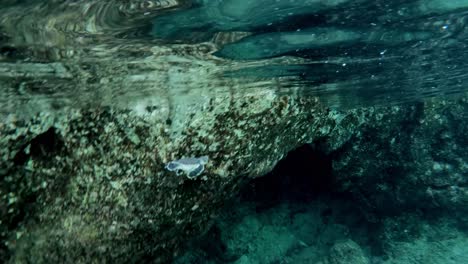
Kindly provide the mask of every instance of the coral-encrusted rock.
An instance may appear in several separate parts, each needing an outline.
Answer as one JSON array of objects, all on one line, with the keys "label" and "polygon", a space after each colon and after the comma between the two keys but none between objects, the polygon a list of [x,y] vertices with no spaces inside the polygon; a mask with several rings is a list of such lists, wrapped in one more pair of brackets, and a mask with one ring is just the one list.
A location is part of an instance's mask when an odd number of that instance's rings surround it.
[{"label": "coral-encrusted rock", "polygon": [[[334,171],[338,187],[353,194],[358,204],[365,209],[374,208],[387,212],[401,208],[450,208],[456,211],[464,210],[466,195],[463,165],[466,157],[465,143],[466,120],[460,117],[466,109],[466,100],[438,101],[405,106],[337,112],[324,109],[316,99],[274,95],[272,91],[233,97],[216,97],[204,104],[192,105],[190,113],[170,120],[161,119],[159,107],[146,107],[146,112],[105,108],[101,109],[78,110],[51,114],[43,113],[27,121],[17,120],[11,117],[0,124],[1,181],[0,185],[2,258],[10,257],[13,262],[33,260],[37,262],[64,261],[86,262],[92,259],[122,262],[132,259],[150,259],[156,262],[168,262],[186,240],[203,232],[226,200],[236,193],[245,179],[264,175],[289,151],[303,144],[319,141],[322,149],[334,156]],[[177,176],[164,168],[167,162],[183,157],[200,157],[206,155],[210,157],[203,173],[195,179]],[[451,172],[442,177],[442,172],[451,168]]]},{"label": "coral-encrusted rock", "polygon": [[359,130],[341,149],[334,154],[334,173],[339,185],[343,191],[352,193],[357,200],[359,205],[366,211],[372,211],[381,214],[391,214],[405,210],[420,209],[424,212],[431,212],[443,210],[449,211],[453,215],[466,216],[468,199],[468,169],[467,165],[468,157],[468,139],[467,135],[468,127],[468,103],[466,95],[457,99],[447,100],[435,99],[409,105],[369,109],[365,124]]},{"label": "coral-encrusted rock", "polygon": [[[215,98],[206,105],[191,106],[193,111],[170,122],[162,121],[156,107],[145,113],[132,110],[99,109],[39,115],[27,122],[9,118],[0,125],[2,168],[0,186],[2,252],[3,257],[10,253],[12,262],[88,261],[92,259],[119,261],[150,259],[156,262],[167,262],[185,241],[206,229],[225,201],[235,194],[244,180],[265,174],[290,150],[321,135],[320,129],[328,119],[324,108],[313,98],[280,97],[268,92],[233,98]],[[210,157],[203,173],[195,179],[180,177],[165,168],[166,163],[181,157],[199,157],[206,155]]]},{"label": "coral-encrusted rock", "polygon": [[361,264],[366,264],[370,263],[369,259],[365,255],[361,248],[358,244],[351,240],[347,240],[345,241],[341,241],[334,244],[331,248],[329,254],[328,261],[325,263],[332,264],[344,264],[348,263]]}]

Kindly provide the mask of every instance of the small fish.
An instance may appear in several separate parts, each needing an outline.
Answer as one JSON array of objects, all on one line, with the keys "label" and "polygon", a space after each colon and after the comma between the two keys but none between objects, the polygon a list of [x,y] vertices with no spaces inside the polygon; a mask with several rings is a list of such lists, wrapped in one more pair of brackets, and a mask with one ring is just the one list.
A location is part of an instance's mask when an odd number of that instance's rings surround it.
[{"label": "small fish", "polygon": [[201,156],[203,157],[193,158],[183,158],[178,160],[172,161],[166,164],[165,168],[170,171],[175,171],[177,175],[179,175],[183,173],[187,174],[186,175],[189,179],[193,179],[200,175],[204,170],[204,166],[208,161],[208,156]]}]

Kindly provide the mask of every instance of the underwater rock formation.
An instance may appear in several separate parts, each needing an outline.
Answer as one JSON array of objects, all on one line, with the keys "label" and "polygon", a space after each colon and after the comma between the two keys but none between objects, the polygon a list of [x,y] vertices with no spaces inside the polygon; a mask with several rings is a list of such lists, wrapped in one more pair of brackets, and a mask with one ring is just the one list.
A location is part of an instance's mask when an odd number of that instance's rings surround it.
[{"label": "underwater rock formation", "polygon": [[416,208],[427,213],[435,210],[449,212],[461,221],[466,218],[468,210],[465,205],[468,201],[468,186],[467,167],[468,151],[466,147],[468,143],[466,132],[468,128],[468,102],[466,97],[453,100],[435,99],[405,107],[392,107],[381,109],[375,109],[367,114],[366,122],[353,137],[334,154],[333,170],[341,190],[351,193],[365,210],[371,214],[380,215],[390,215],[397,212],[410,211]]},{"label": "underwater rock formation", "polygon": [[[466,120],[452,119],[466,109],[466,100],[418,104],[413,106],[343,112],[326,111],[312,98],[308,99],[259,94],[230,100],[226,97],[207,108],[196,109],[190,117],[174,131],[172,125],[154,118],[157,109],[142,115],[135,111],[120,111],[108,109],[77,111],[55,116],[42,114],[27,122],[11,119],[0,125],[2,163],[1,200],[2,238],[5,242],[2,255],[14,252],[10,259],[17,261],[29,261],[109,259],[121,262],[130,258],[151,259],[157,262],[168,261],[186,240],[204,232],[225,201],[234,195],[247,179],[265,174],[289,151],[302,144],[319,141],[325,144],[321,147],[336,157],[333,162],[338,186],[345,192],[352,193],[363,209],[374,208],[389,213],[397,208],[408,209],[426,207],[430,210],[441,209],[463,212],[467,200],[466,181],[466,151],[456,134],[466,130]],[[210,159],[202,177],[194,180],[178,177],[164,169],[165,163],[184,155],[195,156],[208,155]],[[399,131],[401,124],[410,122],[413,133],[405,134]],[[436,118],[431,115],[436,110],[445,114]]]},{"label": "underwater rock formation", "polygon": [[[322,135],[328,119],[318,117],[326,114],[314,98],[302,99],[262,93],[238,98],[222,97],[213,98],[213,104],[194,109],[183,124],[177,126],[163,122],[154,117],[158,109],[141,115],[133,111],[118,111],[109,109],[74,111],[61,115],[40,115],[27,122],[12,119],[0,125],[2,166],[1,203],[6,210],[1,212],[3,245],[13,253],[12,261],[30,261],[40,262],[97,258],[109,258],[119,262],[135,257],[139,259],[151,258],[158,262],[165,261],[189,238],[203,232],[224,202],[235,194],[243,182],[252,177],[260,176],[269,171],[282,156],[293,148]],[[177,176],[163,168],[167,162],[184,155],[189,156],[208,155],[210,159],[201,178],[192,180]],[[345,125],[354,126],[358,120],[353,118]]]},{"label": "underwater rock formation", "polygon": [[333,245],[330,250],[330,253],[327,264],[343,264],[347,263],[366,264],[370,263],[369,259],[367,259],[359,245],[355,242],[351,240],[347,240],[345,241],[341,241]]},{"label": "underwater rock formation", "polygon": [[[431,99],[405,105],[381,107],[331,109],[322,97],[305,95],[280,74],[265,80],[242,74],[226,77],[228,71],[245,73],[273,62],[283,65],[298,58],[281,58],[275,61],[261,61],[243,64],[215,56],[218,47],[212,43],[166,45],[163,39],[152,40],[131,38],[133,27],[145,21],[163,34],[171,35],[163,16],[176,7],[184,6],[189,1],[131,1],[115,0],[68,3],[51,6],[27,0],[23,9],[11,4],[0,16],[0,54],[0,214],[0,259],[14,263],[87,262],[167,262],[179,254],[185,242],[207,230],[223,205],[249,180],[266,174],[290,151],[305,144],[314,143],[332,158],[337,190],[352,195],[365,211],[381,209],[385,214],[402,207],[408,210],[423,205],[429,210],[442,209],[461,212],[466,209],[467,192],[466,173],[466,94],[459,95],[461,99]],[[348,2],[304,0],[300,1],[269,1],[272,5],[264,9],[253,1],[245,1],[244,9],[230,9],[234,1],[195,1],[202,7],[225,12],[223,16],[236,20],[234,24],[216,23],[216,30],[248,30],[280,21],[287,14],[282,11],[273,18],[258,19],[257,15],[273,12],[277,8],[306,14]],[[167,163],[181,158],[208,156],[209,160],[200,176],[193,179],[178,177],[164,168]],[[295,45],[271,50],[275,56],[313,43],[299,33],[266,33],[235,41],[232,45],[252,45],[250,41],[269,36],[283,38]],[[268,56],[261,53],[262,45],[254,46],[252,54],[258,59]],[[424,86],[426,80],[408,79],[410,86]],[[346,84],[354,88],[353,80],[337,76],[342,82],[330,85]],[[311,4],[309,9],[295,8],[296,3]],[[389,67],[393,72],[417,75],[404,68],[405,72]],[[449,65],[442,62],[433,66],[437,71]],[[464,69],[449,69],[442,72],[465,73]],[[304,66],[293,64],[291,68],[302,72]],[[440,79],[458,83],[464,75],[459,78]],[[353,30],[343,42],[353,41]],[[358,74],[362,69],[358,64],[352,74]],[[455,1],[457,9],[465,6],[459,1]],[[409,130],[400,135],[402,124]],[[254,16],[245,16],[248,8]],[[203,23],[188,26],[204,27]]]}]

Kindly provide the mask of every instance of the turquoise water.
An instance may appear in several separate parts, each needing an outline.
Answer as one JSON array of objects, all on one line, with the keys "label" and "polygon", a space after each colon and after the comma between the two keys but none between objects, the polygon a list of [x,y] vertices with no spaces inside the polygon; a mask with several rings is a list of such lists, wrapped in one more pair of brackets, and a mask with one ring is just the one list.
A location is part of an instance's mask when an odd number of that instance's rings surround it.
[{"label": "turquoise water", "polygon": [[468,0],[107,0],[0,0],[0,263],[68,263],[287,264],[465,264],[468,259]]},{"label": "turquoise water", "polygon": [[[170,48],[174,54],[193,49],[191,62],[195,65],[209,64],[218,68],[209,70],[200,79],[216,80],[220,82],[244,82],[243,90],[261,87],[269,82],[275,83],[279,92],[286,94],[318,95],[332,107],[345,108],[383,104],[396,104],[429,97],[455,95],[465,92],[467,58],[466,5],[463,1],[327,1],[270,1],[260,3],[256,1],[180,1],[176,0],[91,2],[84,6],[67,2],[46,1],[42,2],[9,0],[2,7],[2,23],[0,33],[0,71],[2,79],[16,88],[0,92],[2,105],[0,112],[7,113],[14,112],[18,104],[33,113],[40,109],[58,109],[71,106],[120,106],[127,107],[162,91],[141,82],[126,88],[120,88],[112,82],[136,82],[138,78],[160,80],[167,79],[167,62],[173,59],[166,52],[156,56],[160,61],[160,69],[147,65],[138,71],[129,67],[130,78],[101,80],[112,88],[87,89],[82,85],[64,85],[76,71],[99,71],[97,64],[107,53],[121,63],[131,64],[151,53],[150,45]],[[182,61],[177,61],[182,73],[176,76],[183,78],[170,89],[175,93],[182,93],[186,86],[177,86],[187,80]],[[49,82],[42,88],[31,88],[35,74]],[[81,82],[96,83],[102,79],[91,72],[82,77]],[[202,89],[207,86],[198,80],[190,82],[191,90]],[[7,63],[25,59],[29,64],[13,66]],[[217,89],[221,94],[230,90],[219,84]],[[30,76],[21,83],[14,78],[25,75]],[[56,62],[37,70],[42,62]],[[35,27],[34,23],[50,24],[46,28]],[[70,100],[78,93],[80,99]],[[141,75],[153,71],[151,76]]]},{"label": "turquoise water", "polygon": [[464,70],[466,66],[466,17],[467,7],[464,1],[333,1],[305,1],[270,1],[266,3],[255,1],[196,1],[192,7],[170,13],[153,20],[151,34],[168,42],[196,43],[213,40],[220,46],[215,56],[241,62],[264,60],[264,65],[249,67],[234,71],[226,71],[227,76],[247,76],[252,79],[273,77],[292,78],[284,89],[285,93],[297,86],[304,95],[319,95],[323,98],[329,98],[331,105],[360,104],[398,103],[431,96],[456,94],[467,90],[463,85],[467,80]]}]

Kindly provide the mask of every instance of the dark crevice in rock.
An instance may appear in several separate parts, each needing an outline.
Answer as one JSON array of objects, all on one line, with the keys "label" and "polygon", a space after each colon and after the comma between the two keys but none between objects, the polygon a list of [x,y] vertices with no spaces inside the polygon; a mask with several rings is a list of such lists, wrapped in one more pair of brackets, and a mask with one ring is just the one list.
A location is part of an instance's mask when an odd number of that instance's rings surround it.
[{"label": "dark crevice in rock", "polygon": [[[10,62],[21,60],[22,60],[26,59],[24,50],[22,50],[18,48],[6,45],[7,46],[3,46],[0,44],[0,62],[1,60],[5,61]],[[0,43],[4,42],[3,43],[7,41],[7,37],[0,34]]]},{"label": "dark crevice in rock", "polygon": [[30,148],[30,152],[31,156],[38,159],[42,159],[47,158],[56,153],[63,147],[63,143],[53,127],[45,132],[35,137],[30,143],[31,147]]},{"label": "dark crevice in rock", "polygon": [[[15,156],[13,160],[15,164],[19,166],[23,165],[31,158],[38,160],[45,161],[53,155],[59,152],[63,147],[63,141],[59,137],[54,128],[52,127],[45,132],[38,135],[30,141],[24,145],[21,149]],[[27,150],[28,146],[29,148],[28,152]]]},{"label": "dark crevice in rock", "polygon": [[332,165],[330,157],[321,151],[317,144],[310,145],[306,144],[289,153],[285,158],[278,162],[277,166],[269,173],[262,177],[252,180],[241,194],[241,201],[256,201],[259,205],[259,210],[267,209],[277,204],[278,202],[286,200],[295,201],[302,201],[306,202],[317,197],[317,196],[330,193],[333,189],[334,179],[332,175]]},{"label": "dark crevice in rock", "polygon": [[[5,232],[17,229],[23,222],[28,221],[33,222],[35,218],[35,211],[41,195],[44,193],[45,187],[40,187],[45,181],[44,176],[39,173],[30,171],[24,167],[28,161],[32,159],[42,166],[46,167],[53,162],[52,157],[63,153],[64,147],[63,141],[56,132],[55,128],[52,127],[43,133],[38,135],[28,142],[24,144],[15,156],[13,161],[16,166],[11,168],[7,173],[8,179],[4,182],[0,182],[0,193],[5,193],[16,199],[10,204],[1,204],[0,215],[3,220],[0,230],[0,240],[6,239]],[[49,194],[52,192],[63,191],[63,186],[65,186],[67,177],[62,177],[66,174],[57,174],[56,177],[48,187]],[[1,255],[0,259],[4,259]]]},{"label": "dark crevice in rock", "polygon": [[[245,208],[253,204],[253,214],[260,217],[255,219],[260,219],[261,215],[274,215],[274,212],[282,211],[281,205],[288,204],[291,222],[298,215],[305,215],[309,213],[312,207],[319,211],[319,219],[325,224],[335,225],[339,223],[349,228],[351,237],[362,244],[372,244],[371,252],[378,255],[384,254],[377,236],[360,238],[361,232],[379,232],[381,220],[379,219],[375,222],[369,222],[365,215],[360,211],[352,194],[337,192],[336,183],[332,171],[332,155],[325,153],[326,145],[325,141],[320,140],[313,143],[304,145],[288,153],[276,166],[271,172],[261,177],[252,180],[244,186],[237,199],[232,200],[230,204],[226,205],[222,215],[231,221],[227,226],[224,218],[215,222],[209,231],[189,242],[186,250],[190,250],[196,260],[209,260],[213,263],[228,263],[240,259],[245,252],[233,252],[225,242],[228,225],[238,225],[243,213],[249,212]],[[285,255],[294,255],[294,252],[286,252]],[[203,263],[194,261],[190,263]],[[224,236],[219,234],[224,232]]]},{"label": "dark crevice in rock", "polygon": [[[14,57],[18,52],[19,51],[15,48],[10,46],[2,46],[4,47],[0,47],[0,54],[6,57]],[[0,36],[0,41],[4,38],[1,34]]]},{"label": "dark crevice in rock", "polygon": [[29,158],[30,156],[25,150],[27,146],[28,145],[26,145],[22,147],[20,151],[17,152],[13,159],[13,163],[18,166],[21,166],[25,164]]}]

